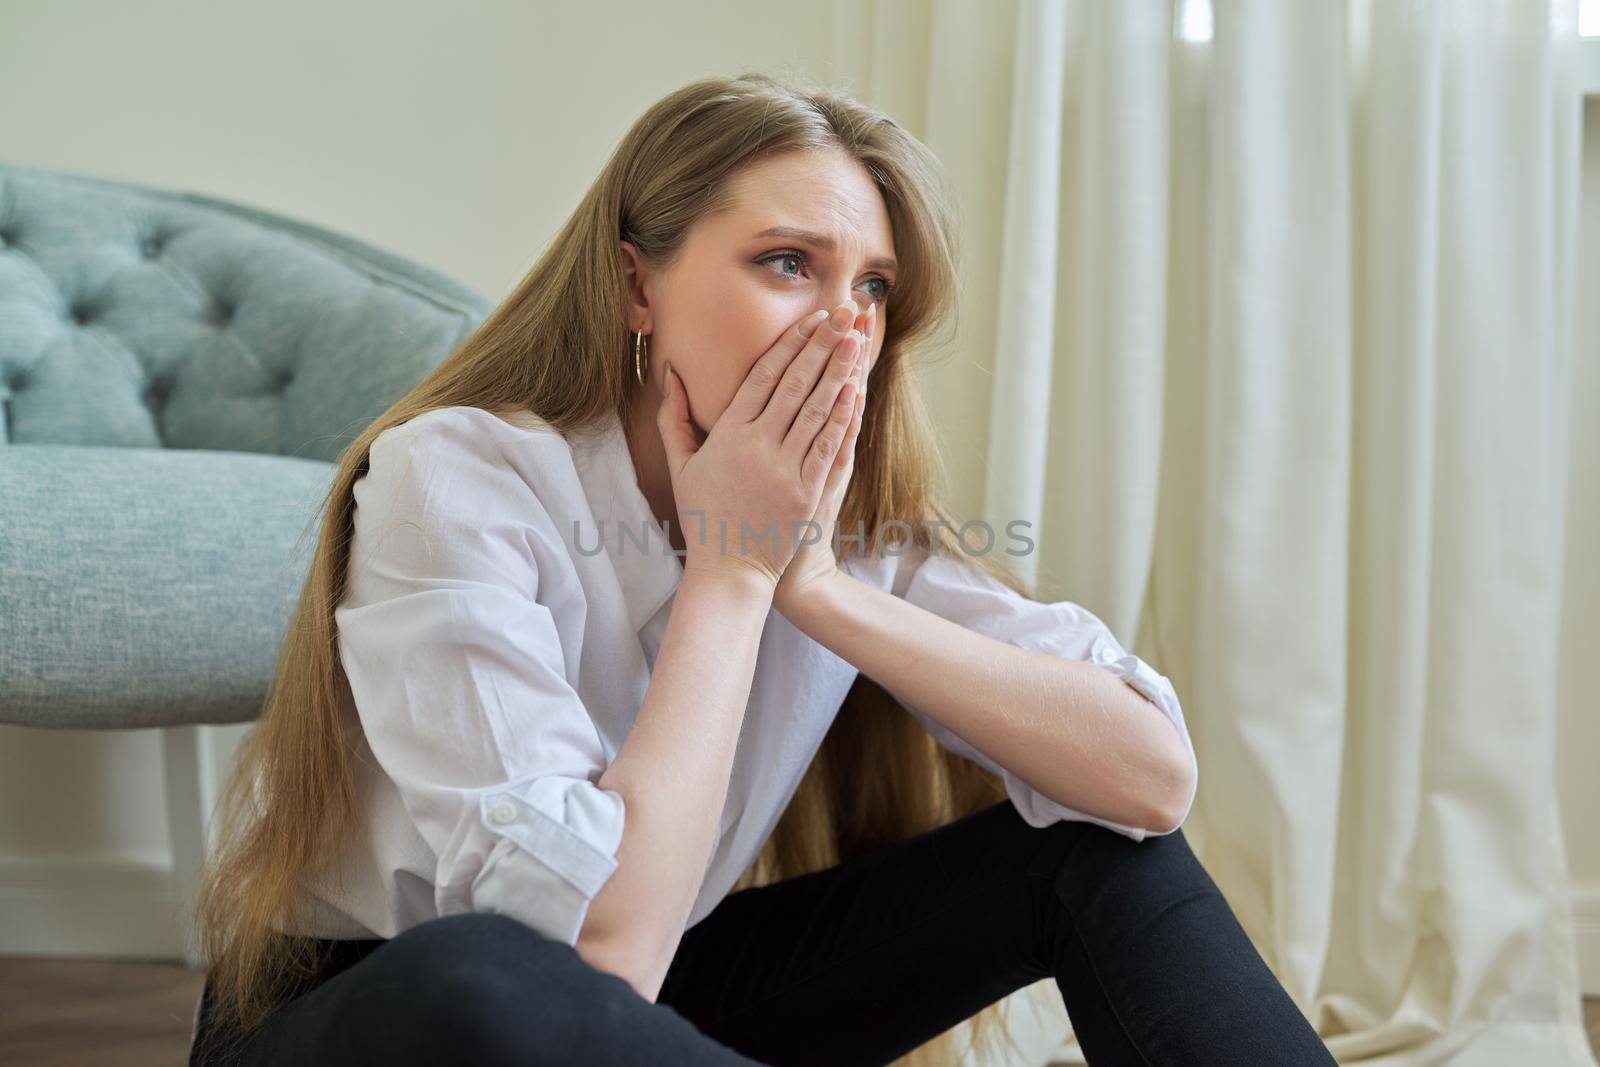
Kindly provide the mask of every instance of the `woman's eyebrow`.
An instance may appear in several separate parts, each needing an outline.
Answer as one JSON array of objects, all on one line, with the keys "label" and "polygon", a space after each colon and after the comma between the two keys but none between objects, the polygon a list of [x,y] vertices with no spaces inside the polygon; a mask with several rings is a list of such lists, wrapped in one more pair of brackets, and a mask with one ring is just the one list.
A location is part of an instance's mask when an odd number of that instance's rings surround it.
[{"label": "woman's eyebrow", "polygon": [[[780,225],[769,227],[756,234],[757,237],[783,237],[810,244],[831,253],[836,251],[837,245],[834,239],[827,235],[794,227]],[[867,261],[866,266],[880,269],[897,270],[897,262],[891,257],[876,257]]]}]

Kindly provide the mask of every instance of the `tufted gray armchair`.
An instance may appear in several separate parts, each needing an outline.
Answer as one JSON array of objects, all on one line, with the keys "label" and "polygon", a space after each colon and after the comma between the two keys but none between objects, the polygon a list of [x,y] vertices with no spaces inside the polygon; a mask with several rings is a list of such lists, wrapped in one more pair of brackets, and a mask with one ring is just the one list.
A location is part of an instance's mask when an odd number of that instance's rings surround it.
[{"label": "tufted gray armchair", "polygon": [[259,712],[317,531],[311,522],[336,458],[355,436],[438,363],[492,308],[487,300],[456,282],[392,254],[307,223],[210,197],[18,165],[0,165],[0,722],[52,729],[161,729],[167,812],[173,852],[173,915],[190,967],[200,965],[188,919],[215,789],[202,758],[204,725],[249,721]]}]

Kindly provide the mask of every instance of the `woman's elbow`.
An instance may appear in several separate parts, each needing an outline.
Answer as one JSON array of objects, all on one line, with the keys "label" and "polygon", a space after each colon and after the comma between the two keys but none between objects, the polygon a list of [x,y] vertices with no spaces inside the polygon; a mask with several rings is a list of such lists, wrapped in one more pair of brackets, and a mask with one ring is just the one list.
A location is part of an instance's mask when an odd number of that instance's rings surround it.
[{"label": "woman's elbow", "polygon": [[1163,835],[1175,831],[1184,821],[1192,804],[1195,788],[1196,770],[1194,761],[1185,748],[1176,760],[1169,762],[1165,771],[1159,777],[1159,786],[1153,790],[1154,808],[1143,824],[1152,834]]}]

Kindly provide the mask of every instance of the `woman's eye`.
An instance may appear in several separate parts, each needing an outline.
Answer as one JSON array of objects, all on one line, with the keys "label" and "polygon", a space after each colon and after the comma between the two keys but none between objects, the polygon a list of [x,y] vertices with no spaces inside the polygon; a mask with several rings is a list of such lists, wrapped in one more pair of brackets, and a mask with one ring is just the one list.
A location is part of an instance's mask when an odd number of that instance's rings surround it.
[{"label": "woman's eye", "polygon": [[792,253],[780,253],[766,257],[762,260],[758,261],[764,263],[776,260],[782,262],[794,261],[797,263],[803,263],[803,257]]},{"label": "woman's eye", "polygon": [[[792,261],[801,266],[805,263],[805,257],[801,254],[789,252],[780,252],[760,258],[757,262],[763,264],[775,262],[780,264],[778,272],[789,278],[795,278],[800,275],[790,273],[782,267]],[[885,301],[894,288],[894,284],[879,275],[867,279],[868,284],[874,282],[878,284],[879,288],[873,298],[879,302]]]}]

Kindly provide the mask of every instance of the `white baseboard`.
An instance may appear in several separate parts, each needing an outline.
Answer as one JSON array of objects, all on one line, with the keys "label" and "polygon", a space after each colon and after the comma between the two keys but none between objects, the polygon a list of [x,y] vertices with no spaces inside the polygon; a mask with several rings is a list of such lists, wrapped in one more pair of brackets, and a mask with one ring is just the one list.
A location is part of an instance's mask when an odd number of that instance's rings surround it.
[{"label": "white baseboard", "polygon": [[182,939],[173,889],[170,862],[167,856],[40,856],[0,856],[0,955],[169,960],[180,960]]}]

